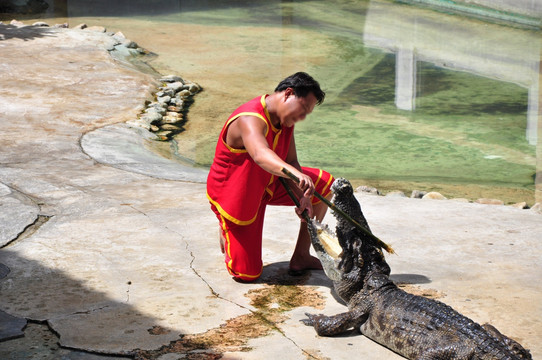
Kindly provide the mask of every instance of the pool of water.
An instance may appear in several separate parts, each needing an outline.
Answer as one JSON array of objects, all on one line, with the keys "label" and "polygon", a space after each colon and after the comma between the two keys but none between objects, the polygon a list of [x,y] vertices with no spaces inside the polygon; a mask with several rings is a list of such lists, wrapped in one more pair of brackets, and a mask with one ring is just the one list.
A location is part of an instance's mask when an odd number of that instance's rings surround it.
[{"label": "pool of water", "polygon": [[155,1],[151,7],[147,1],[120,2],[116,7],[104,1],[87,2],[71,1],[40,16],[50,23],[101,25],[112,31],[121,31],[129,38],[157,55],[148,61],[161,74],[175,73],[200,84],[205,90],[197,95],[189,113],[185,131],[177,136],[170,156],[188,158],[197,166],[210,166],[218,133],[229,114],[240,104],[258,95],[271,92],[281,79],[297,71],[307,71],[319,81],[327,94],[326,101],[296,128],[296,144],[302,165],[323,167],[337,176],[347,177],[356,184],[372,185],[383,191],[397,189],[409,194],[413,189],[441,191],[446,196],[474,199],[482,197],[500,198],[506,202],[526,201],[530,205],[542,199],[535,189],[536,173],[542,173],[540,117],[540,29],[450,13],[383,0],[350,1],[346,0],[314,1]]}]

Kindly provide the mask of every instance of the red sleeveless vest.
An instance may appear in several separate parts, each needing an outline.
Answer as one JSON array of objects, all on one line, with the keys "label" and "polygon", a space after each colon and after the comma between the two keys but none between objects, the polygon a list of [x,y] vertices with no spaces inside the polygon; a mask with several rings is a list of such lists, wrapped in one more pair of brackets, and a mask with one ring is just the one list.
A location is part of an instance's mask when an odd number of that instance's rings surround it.
[{"label": "red sleeveless vest", "polygon": [[214,160],[207,179],[207,196],[209,200],[218,210],[222,216],[230,221],[240,225],[249,225],[256,219],[259,207],[266,191],[272,196],[268,186],[275,180],[275,176],[261,168],[254,161],[245,149],[234,149],[226,144],[226,135],[229,125],[239,117],[247,115],[257,117],[266,123],[267,129],[265,136],[269,146],[281,159],[286,160],[294,127],[278,129],[272,125],[266,106],[265,99],[268,95],[263,95],[246,103],[235,110],[224,125],[217,143]]}]

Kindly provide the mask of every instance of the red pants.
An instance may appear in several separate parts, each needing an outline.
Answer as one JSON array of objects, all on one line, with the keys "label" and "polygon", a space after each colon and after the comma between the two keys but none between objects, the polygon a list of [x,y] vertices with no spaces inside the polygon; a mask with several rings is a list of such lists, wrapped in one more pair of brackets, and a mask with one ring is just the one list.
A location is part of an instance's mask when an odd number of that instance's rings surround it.
[{"label": "red pants", "polygon": [[[282,185],[279,179],[275,177],[275,180],[269,187],[273,193],[272,197],[266,192],[261,202],[257,217],[254,222],[248,225],[238,225],[224,218],[217,210],[215,206],[211,204],[211,208],[215,213],[220,222],[222,231],[222,235],[225,240],[225,263],[230,274],[237,278],[247,281],[252,281],[257,279],[261,274],[263,267],[262,256],[262,235],[266,205],[272,205],[293,206],[294,204]],[[303,172],[311,177],[315,185],[316,191],[325,197],[329,194],[331,185],[334,180],[331,174],[318,169],[302,167]],[[313,205],[317,204],[320,200],[314,196],[312,200]]]}]

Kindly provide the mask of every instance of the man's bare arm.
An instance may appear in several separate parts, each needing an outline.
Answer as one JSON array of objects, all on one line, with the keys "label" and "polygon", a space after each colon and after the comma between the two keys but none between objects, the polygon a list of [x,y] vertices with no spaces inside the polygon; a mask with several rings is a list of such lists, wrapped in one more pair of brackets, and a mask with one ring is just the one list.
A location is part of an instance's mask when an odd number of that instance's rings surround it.
[{"label": "man's bare arm", "polygon": [[265,137],[267,126],[261,119],[251,116],[241,116],[230,125],[226,138],[228,145],[237,149],[246,149],[249,154],[258,165],[268,172],[281,177],[287,177],[281,170],[286,168],[300,179],[299,183],[293,189],[299,189],[298,196],[300,198],[301,206],[299,210],[299,215],[306,208],[312,218],[312,207],[310,199],[314,192],[314,185],[310,176],[304,174],[298,161],[294,139],[292,139],[285,162],[270,148]]},{"label": "man's bare arm", "polygon": [[299,177],[304,176],[299,169],[284,161],[270,148],[265,137],[267,127],[265,122],[258,118],[251,116],[241,116],[231,124],[228,130],[227,139],[228,145],[238,149],[246,149],[249,154],[257,164],[265,170],[277,176],[286,177],[282,172],[282,168],[284,167],[291,171]]}]

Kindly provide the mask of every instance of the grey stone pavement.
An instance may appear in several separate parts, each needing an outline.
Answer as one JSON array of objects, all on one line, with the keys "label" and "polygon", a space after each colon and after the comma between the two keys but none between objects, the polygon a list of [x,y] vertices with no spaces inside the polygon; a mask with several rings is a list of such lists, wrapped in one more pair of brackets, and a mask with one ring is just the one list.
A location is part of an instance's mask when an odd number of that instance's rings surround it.
[{"label": "grey stone pavement", "polygon": [[[110,35],[89,31],[0,25],[0,338],[0,359],[91,359],[131,357],[169,359],[193,358],[256,359],[276,358],[278,353],[282,359],[399,359],[394,353],[354,332],[335,338],[321,338],[300,322],[306,312],[339,313],[346,309],[334,296],[330,282],[320,270],[295,279],[287,275],[288,259],[293,250],[298,224],[292,208],[269,208],[264,235],[264,273],[256,284],[235,283],[226,272],[218,245],[216,221],[205,198],[205,171],[183,167],[148,151],[154,136],[143,129],[129,126],[157,85],[155,78],[112,56]],[[489,322],[530,349],[534,359],[542,357],[542,314],[542,215],[529,210],[444,200],[425,200],[357,194],[374,233],[393,246],[397,254],[388,256],[394,280],[406,284],[406,289],[442,300],[479,323]]]}]

